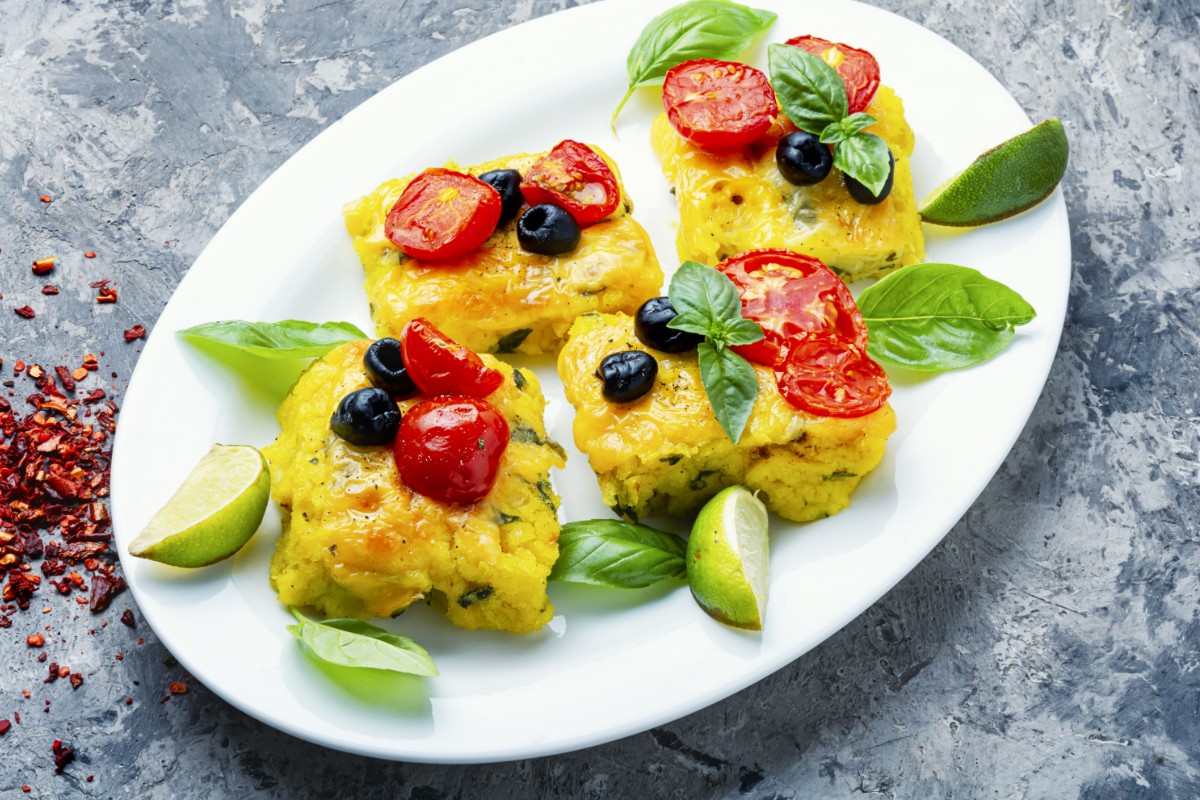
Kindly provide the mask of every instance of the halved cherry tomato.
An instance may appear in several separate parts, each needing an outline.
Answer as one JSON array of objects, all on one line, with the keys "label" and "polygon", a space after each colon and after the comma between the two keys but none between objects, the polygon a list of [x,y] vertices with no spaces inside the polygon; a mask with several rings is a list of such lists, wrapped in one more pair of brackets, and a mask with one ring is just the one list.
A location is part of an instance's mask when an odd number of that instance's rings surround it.
[{"label": "halved cherry tomato", "polygon": [[424,171],[410,182],[388,214],[385,223],[385,235],[408,256],[428,261],[443,261],[461,257],[480,247],[494,231],[499,220],[502,205],[500,196],[496,189],[472,176],[440,168],[432,168]]},{"label": "halved cherry tomato", "polygon": [[555,205],[567,210],[581,227],[586,227],[611,215],[620,204],[621,196],[615,175],[603,158],[587,145],[571,140],[564,140],[531,167],[524,177],[520,187],[525,200],[531,207],[546,203]]},{"label": "halved cherry tomato", "polygon": [[850,115],[865,110],[874,96],[880,84],[880,70],[877,60],[870,52],[820,38],[811,36],[801,36],[787,40],[786,44],[798,47],[818,56],[838,71],[845,84]]},{"label": "halved cherry tomato", "polygon": [[891,390],[885,371],[856,344],[836,334],[823,333],[797,335],[790,340],[786,356],[776,370],[777,385],[782,396],[793,406],[814,415],[847,418],[864,416],[882,407],[890,396]]},{"label": "halved cherry tomato", "polygon": [[670,122],[679,134],[703,149],[716,150],[736,149],[751,143],[769,130],[778,113],[776,97],[765,74],[745,64],[711,59],[697,59],[679,64],[666,73],[663,89],[663,104]]},{"label": "halved cherry tomato", "polygon": [[502,373],[486,366],[474,352],[441,333],[429,321],[417,317],[405,326],[400,337],[402,359],[410,377],[422,393],[432,397],[442,395],[463,395],[484,397],[496,390],[505,381]]},{"label": "halved cherry tomato", "polygon": [[445,396],[424,401],[411,408],[402,418],[394,446],[394,458],[401,477],[410,489],[438,501],[448,503],[473,503],[490,493],[496,479],[500,460],[510,439],[509,425],[503,416],[486,400],[462,396]]},{"label": "halved cherry tomato", "polygon": [[776,366],[786,354],[787,344],[792,337],[804,333],[836,333],[862,348],[866,348],[867,330],[853,297],[844,283],[818,259],[786,250],[760,250],[746,252],[723,261],[716,266],[737,285],[741,294],[743,316],[756,322],[764,329],[765,338],[757,342],[732,348],[745,358],[767,366]]}]

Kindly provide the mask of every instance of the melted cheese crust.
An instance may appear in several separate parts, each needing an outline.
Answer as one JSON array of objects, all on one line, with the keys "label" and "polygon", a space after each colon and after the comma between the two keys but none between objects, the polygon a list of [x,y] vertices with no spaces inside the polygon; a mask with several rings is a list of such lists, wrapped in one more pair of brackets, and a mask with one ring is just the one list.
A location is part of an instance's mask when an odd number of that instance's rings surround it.
[{"label": "melted cheese crust", "polygon": [[776,165],[774,141],[767,139],[728,153],[709,153],[694,146],[675,132],[663,113],[656,117],[652,127],[652,144],[662,163],[664,173],[674,186],[680,212],[677,245],[680,260],[693,260],[712,266],[724,258],[752,249],[776,248],[791,249],[817,257],[849,282],[875,276],[924,259],[923,237],[913,189],[909,161],[914,145],[914,136],[904,117],[902,102],[889,87],[881,86],[866,111],[879,121],[865,130],[884,138],[896,158],[892,192],[877,205],[861,205],[850,196],[843,183],[841,171],[835,168],[825,180],[813,186],[797,187],[784,180]]},{"label": "melted cheese crust", "polygon": [[[542,256],[524,251],[517,242],[516,219],[501,227],[478,250],[458,260],[432,263],[406,257],[387,239],[383,228],[388,213],[413,176],[385,181],[374,192],[344,207],[345,222],[366,273],[365,286],[378,336],[398,337],[407,321],[423,316],[452,338],[478,352],[521,353],[558,352],[575,317],[592,311],[634,311],[646,298],[658,294],[664,277],[647,234],[630,215],[632,204],[621,185],[623,203],[610,218],[583,229],[578,249],[561,256]],[[445,167],[478,175],[493,169],[513,168],[524,173],[545,154],[517,154],[464,169],[451,162]],[[618,168],[598,148],[594,148],[606,159],[620,183]]]}]

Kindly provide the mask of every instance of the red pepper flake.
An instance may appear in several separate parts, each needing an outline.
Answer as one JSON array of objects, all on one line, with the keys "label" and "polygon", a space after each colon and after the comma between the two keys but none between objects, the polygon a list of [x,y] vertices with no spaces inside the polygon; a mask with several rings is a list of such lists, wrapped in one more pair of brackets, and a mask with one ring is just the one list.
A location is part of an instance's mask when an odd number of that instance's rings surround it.
[{"label": "red pepper flake", "polygon": [[95,558],[88,558],[83,561],[85,569],[94,572],[99,565],[99,561]]},{"label": "red pepper flake", "polygon": [[26,367],[24,360],[17,360],[14,365],[14,375],[17,375],[24,371]]},{"label": "red pepper flake", "polygon": [[84,680],[81,673],[76,672],[69,675],[69,680],[72,686],[73,690],[77,690]]},{"label": "red pepper flake", "polygon": [[27,305],[13,309],[18,316],[27,319],[35,318],[36,313],[30,306]]},{"label": "red pepper flake", "polygon": [[65,665],[60,665],[57,670],[57,674],[59,678],[67,678],[71,673],[70,668]]},{"label": "red pepper flake", "polygon": [[0,722],[0,735],[4,735],[8,732],[12,725],[12,723],[7,719],[2,719]]},{"label": "red pepper flake", "polygon": [[42,276],[50,273],[54,268],[56,264],[56,256],[50,256],[44,258],[38,259],[32,262],[32,274]]},{"label": "red pepper flake", "polygon": [[61,774],[67,765],[76,759],[76,752],[74,748],[66,745],[60,740],[55,739],[53,743],[54,764],[56,773]]},{"label": "red pepper flake", "polygon": [[94,354],[88,353],[84,355],[82,364],[84,368],[90,371],[98,370],[98,357]]},{"label": "red pepper flake", "polygon": [[133,703],[133,698],[128,696],[125,700],[125,705],[132,705]]},{"label": "red pepper flake", "polygon": [[95,251],[89,250],[84,253],[84,257],[90,259],[95,259],[96,255]]},{"label": "red pepper flake", "polygon": [[30,699],[31,695],[30,691],[26,689],[27,690],[22,690],[22,694],[26,699]]},{"label": "red pepper flake", "polygon": [[123,654],[119,652],[115,654],[115,659],[119,661],[123,660]]},{"label": "red pepper flake", "polygon": [[127,586],[125,580],[119,576],[97,572],[92,578],[91,591],[89,602],[91,611],[98,612],[105,610],[113,598]]},{"label": "red pepper flake", "polygon": [[51,296],[59,294],[59,290],[56,286],[48,284],[42,287],[41,292],[44,295]]},{"label": "red pepper flake", "polygon": [[71,374],[72,378],[76,381],[80,381],[84,379],[88,374],[88,369],[80,367],[72,371]]},{"label": "red pepper flake", "polygon": [[40,195],[39,198],[40,201],[47,204],[52,202],[52,197],[48,195]]},{"label": "red pepper flake", "polygon": [[171,695],[182,695],[188,693],[188,685],[182,681],[174,681],[169,684],[168,689]]},{"label": "red pepper flake", "polygon": [[136,628],[136,623],[134,615],[131,609],[127,609],[120,615],[120,621],[125,625],[131,628]]},{"label": "red pepper flake", "polygon": [[92,404],[107,397],[104,391],[100,389],[96,389],[82,399],[85,404]]},{"label": "red pepper flake", "polygon": [[26,641],[28,646],[36,648],[44,647],[45,639],[44,635],[40,633],[38,633],[27,636]]},{"label": "red pepper flake", "polygon": [[116,303],[118,298],[116,290],[111,287],[105,286],[100,289],[95,301],[101,304],[112,303]]},{"label": "red pepper flake", "polygon": [[127,343],[138,339],[144,339],[146,335],[146,328],[141,324],[136,324],[131,328],[124,331],[124,338]]},{"label": "red pepper flake", "polygon": [[28,785],[23,785],[21,788],[22,792],[29,794],[32,791],[30,786]]},{"label": "red pepper flake", "polygon": [[64,366],[55,366],[54,370],[59,379],[64,389],[69,392],[74,392],[75,388],[75,382],[69,370]]}]

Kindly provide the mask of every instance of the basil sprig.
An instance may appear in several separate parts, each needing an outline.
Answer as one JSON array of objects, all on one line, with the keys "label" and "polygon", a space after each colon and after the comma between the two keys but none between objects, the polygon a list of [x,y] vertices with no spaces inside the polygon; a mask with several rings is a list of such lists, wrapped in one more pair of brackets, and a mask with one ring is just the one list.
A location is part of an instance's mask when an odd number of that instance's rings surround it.
[{"label": "basil sprig", "polygon": [[878,361],[918,371],[937,372],[970,366],[988,360],[1006,348],[1013,337],[1015,327],[1030,322],[1037,315],[1031,305],[1016,291],[970,268],[942,263],[920,263],[893,273],[862,292],[858,299],[858,306],[868,329],[868,353]]},{"label": "basil sprig", "polygon": [[742,317],[740,295],[737,288],[729,278],[717,270],[692,261],[683,263],[671,280],[668,295],[678,315],[668,323],[669,327],[705,336],[705,341],[697,345],[701,380],[718,421],[731,441],[736,443],[744,429],[756,398],[758,385],[756,371],[744,358],[727,348],[731,345],[745,345],[761,340],[764,335],[759,324]]},{"label": "basil sprig", "polygon": [[783,110],[797,127],[818,136],[823,143],[834,145],[834,166],[861,183],[877,196],[885,184],[891,167],[888,147],[880,137],[862,130],[878,121],[862,111],[849,116],[845,83],[837,71],[820,58],[800,48],[784,44],[773,44],[768,47],[770,80]]},{"label": "basil sprig", "polygon": [[210,343],[224,349],[236,351],[261,358],[276,360],[320,357],[343,343],[367,337],[359,328],[349,322],[336,322],[316,323],[298,320],[286,320],[278,322],[253,322],[241,320],[231,320],[206,323],[178,331],[180,337],[199,343]]},{"label": "basil sprig", "polygon": [[432,659],[426,651],[409,638],[394,634],[374,625],[355,619],[333,619],[320,621],[307,618],[294,608],[289,606],[290,612],[299,624],[288,626],[288,631],[301,643],[306,651],[320,660],[344,667],[377,669],[423,676],[437,676],[438,671]]},{"label": "basil sprig", "polygon": [[611,117],[614,129],[618,115],[637,88],[661,84],[668,70],[677,65],[696,58],[735,59],[773,25],[777,15],[772,12],[752,8],[725,0],[691,0],[673,7],[650,21],[635,42],[627,58],[628,89]]},{"label": "basil sprig", "polygon": [[668,579],[686,579],[685,553],[687,544],[675,535],[644,526],[616,520],[598,519],[564,524],[559,537],[560,554],[549,576],[549,580],[621,588],[642,588]]}]

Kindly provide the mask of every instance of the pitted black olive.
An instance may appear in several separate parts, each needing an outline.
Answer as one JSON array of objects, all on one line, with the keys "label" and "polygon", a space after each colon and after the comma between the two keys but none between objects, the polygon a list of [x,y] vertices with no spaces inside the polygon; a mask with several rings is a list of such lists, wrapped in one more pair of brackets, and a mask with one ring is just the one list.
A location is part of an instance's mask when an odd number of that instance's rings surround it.
[{"label": "pitted black olive", "polygon": [[639,308],[635,318],[635,328],[638,338],[647,346],[663,352],[674,353],[686,352],[695,348],[704,339],[702,335],[670,328],[667,324],[678,315],[668,297],[662,296],[649,299]]},{"label": "pitted black olive", "polygon": [[653,387],[658,369],[657,361],[648,353],[638,350],[629,350],[608,355],[602,361],[596,373],[603,380],[603,396],[612,403],[627,403],[642,397]]},{"label": "pitted black olive", "polygon": [[848,175],[844,175],[844,181],[847,189],[852,197],[860,203],[870,205],[877,204],[886,198],[892,189],[895,169],[895,160],[889,147],[889,172],[885,183],[879,195],[875,195],[864,185]]},{"label": "pitted black olive", "polygon": [[828,146],[822,143],[816,135],[803,131],[794,131],[779,141],[776,152],[776,162],[782,176],[792,184],[800,186],[813,185],[825,179],[830,172],[833,164],[833,158]]},{"label": "pitted black olive", "polygon": [[500,217],[497,226],[503,226],[515,217],[524,201],[520,191],[521,175],[516,169],[499,169],[489,171],[479,175],[478,179],[492,186],[500,195],[502,204]]},{"label": "pitted black olive", "polygon": [[522,248],[533,253],[547,255],[561,255],[573,251],[578,245],[581,235],[579,225],[568,211],[551,204],[541,204],[528,209],[520,218],[517,225],[518,240]]},{"label": "pitted black olive", "polygon": [[389,443],[395,439],[402,416],[396,403],[385,390],[377,387],[357,389],[343,397],[331,418],[331,427],[338,436],[354,445],[380,445]]},{"label": "pitted black olive", "polygon": [[381,338],[369,346],[364,356],[364,365],[372,384],[384,390],[394,398],[404,398],[416,393],[417,388],[408,373],[403,361],[400,342],[393,338]]}]

